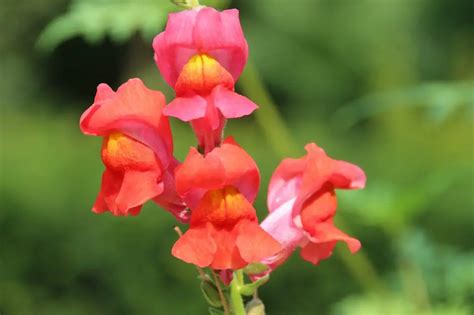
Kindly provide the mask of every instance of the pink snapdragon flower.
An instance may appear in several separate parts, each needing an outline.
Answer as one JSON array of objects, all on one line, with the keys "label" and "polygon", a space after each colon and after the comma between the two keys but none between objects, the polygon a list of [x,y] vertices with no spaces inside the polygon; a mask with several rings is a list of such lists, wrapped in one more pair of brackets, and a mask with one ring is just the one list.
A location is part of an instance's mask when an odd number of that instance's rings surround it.
[{"label": "pink snapdragon flower", "polygon": [[258,107],[245,97],[234,92],[234,86],[246,63],[248,55],[248,47],[239,20],[239,12],[235,9],[220,12],[208,7],[199,7],[194,9],[170,14],[165,31],[156,36],[153,43],[156,63],[163,77],[168,84],[175,89],[176,97],[164,110],[165,115],[172,116],[186,122],[190,121],[198,139],[199,144],[207,153],[221,143],[223,129],[227,118],[236,118],[248,115]]},{"label": "pink snapdragon flower", "polygon": [[362,169],[348,162],[335,160],[327,156],[325,151],[312,142],[305,147],[307,154],[300,159],[286,159],[282,161],[275,171],[270,182],[267,202],[270,213],[260,226],[284,246],[283,250],[277,254],[262,261],[273,269],[283,263],[292,253],[296,248],[300,247],[302,258],[314,264],[318,264],[320,260],[328,258],[331,254],[337,242],[341,241],[345,242],[352,253],[356,252],[362,247],[358,240],[347,235],[335,227],[333,220],[336,212],[337,204],[335,189],[362,189],[365,185],[366,178]]}]

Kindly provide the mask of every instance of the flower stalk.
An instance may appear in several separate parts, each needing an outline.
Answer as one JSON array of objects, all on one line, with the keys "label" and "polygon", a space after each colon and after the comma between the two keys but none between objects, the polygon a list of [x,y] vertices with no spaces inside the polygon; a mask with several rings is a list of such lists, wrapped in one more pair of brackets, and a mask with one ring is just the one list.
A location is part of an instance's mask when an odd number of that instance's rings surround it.
[{"label": "flower stalk", "polygon": [[230,285],[230,290],[231,302],[232,310],[234,315],[246,315],[245,307],[241,293],[241,287],[243,284],[243,272],[242,270],[238,270],[234,272],[234,276],[232,281]]}]

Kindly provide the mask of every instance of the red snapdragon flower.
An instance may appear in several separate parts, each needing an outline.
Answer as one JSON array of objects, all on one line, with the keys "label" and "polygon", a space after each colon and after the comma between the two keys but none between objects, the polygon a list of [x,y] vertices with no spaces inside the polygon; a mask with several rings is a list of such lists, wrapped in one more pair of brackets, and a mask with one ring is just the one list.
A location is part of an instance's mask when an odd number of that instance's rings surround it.
[{"label": "red snapdragon flower", "polygon": [[167,117],[161,114],[165,103],[165,99],[161,92],[150,90],[138,79],[131,79],[118,88],[116,93],[106,84],[101,84],[97,87],[97,91],[94,102],[82,115],[80,119],[80,128],[84,134],[104,137],[101,155],[106,168],[103,174],[101,188],[93,208],[93,212],[100,213],[110,211],[115,215],[137,215],[146,201],[152,199],[174,214],[181,221],[186,220],[184,205],[174,191],[174,183],[173,172],[178,163],[172,155],[173,149],[172,135]]},{"label": "red snapdragon flower", "polygon": [[227,118],[238,118],[252,113],[258,106],[245,97],[234,92],[234,85],[241,73],[247,60],[248,54],[248,47],[241,28],[238,10],[234,9],[220,12],[208,7],[199,7],[194,9],[170,14],[165,31],[156,36],[153,43],[155,54],[155,60],[162,75],[167,83],[175,89],[176,97],[164,110],[165,115],[176,117],[184,121],[190,121],[198,139],[199,145],[208,152],[221,143],[222,133]]},{"label": "red snapdragon flower", "polygon": [[344,161],[333,160],[319,147],[312,142],[305,147],[308,154],[299,159],[286,159],[282,161],[275,171],[270,182],[268,196],[268,207],[270,212],[267,218],[261,223],[261,227],[268,232],[285,247],[278,254],[262,261],[274,269],[286,260],[297,247],[301,247],[301,253],[302,258],[317,265],[320,260],[328,258],[331,254],[337,242],[342,241],[346,243],[350,251],[354,253],[360,249],[361,245],[359,241],[345,234],[334,226],[333,218],[336,212],[337,204],[335,189],[360,189],[365,186],[366,178],[364,172],[359,167]]},{"label": "red snapdragon flower", "polygon": [[221,270],[231,269],[235,270],[245,267],[248,263],[257,262],[280,251],[282,246],[258,225],[256,213],[252,204],[256,197],[260,179],[259,171],[253,159],[231,138],[227,138],[220,147],[215,148],[205,156],[201,155],[195,148],[191,148],[186,160],[176,169],[176,188],[178,193],[192,210],[189,230],[173,245],[172,254],[177,258],[200,267],[208,267]]}]

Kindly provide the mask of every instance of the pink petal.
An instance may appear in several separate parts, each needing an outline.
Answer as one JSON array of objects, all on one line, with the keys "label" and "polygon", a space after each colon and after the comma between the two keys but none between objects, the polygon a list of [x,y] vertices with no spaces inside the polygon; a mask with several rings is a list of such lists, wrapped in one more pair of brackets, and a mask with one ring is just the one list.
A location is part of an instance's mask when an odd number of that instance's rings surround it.
[{"label": "pink petal", "polygon": [[303,231],[294,224],[292,216],[292,209],[295,199],[293,198],[280,206],[272,212],[261,222],[260,226],[266,231],[283,246],[282,250],[274,256],[265,258],[262,262],[268,265],[273,269],[283,263],[301,243],[305,241],[305,237]]},{"label": "pink petal", "polygon": [[236,81],[239,77],[246,63],[248,55],[248,46],[242,31],[239,19],[239,11],[235,9],[227,10],[219,12],[212,8],[202,8],[199,12],[196,20],[196,24],[194,30],[194,41],[199,50],[208,53],[218,60],[220,64],[230,72]]},{"label": "pink petal", "polygon": [[267,202],[269,211],[271,212],[280,207],[284,203],[285,203],[291,199],[295,199],[299,193],[302,179],[302,175],[306,162],[302,159],[292,159],[288,158],[283,160],[274,172],[271,178],[268,191]]},{"label": "pink petal", "polygon": [[204,117],[206,113],[207,105],[207,101],[199,95],[195,95],[191,97],[179,97],[175,99],[164,108],[163,113],[167,116],[174,117],[187,122],[196,119]]},{"label": "pink petal", "polygon": [[193,44],[193,29],[198,10],[184,10],[184,11],[169,14],[168,21],[164,32],[157,35],[154,39],[153,46],[155,53],[154,57],[160,72],[163,77],[168,84],[173,87],[184,65],[197,51]]},{"label": "pink petal", "polygon": [[237,118],[245,116],[250,114],[259,107],[247,98],[232,91],[220,85],[215,87],[212,93],[213,100],[216,107],[220,110],[224,117],[229,118]]},{"label": "pink petal", "polygon": [[104,83],[102,83],[98,85],[96,95],[94,101],[94,103],[99,103],[115,97],[115,93],[110,86]]},{"label": "pink petal", "polygon": [[183,67],[192,56],[199,53],[206,53],[218,60],[236,80],[242,72],[248,56],[248,47],[241,28],[237,9],[219,12],[212,8],[201,7],[170,14],[165,31],[156,36],[153,42],[153,46],[155,53],[155,60],[160,71],[166,82],[173,87]]}]

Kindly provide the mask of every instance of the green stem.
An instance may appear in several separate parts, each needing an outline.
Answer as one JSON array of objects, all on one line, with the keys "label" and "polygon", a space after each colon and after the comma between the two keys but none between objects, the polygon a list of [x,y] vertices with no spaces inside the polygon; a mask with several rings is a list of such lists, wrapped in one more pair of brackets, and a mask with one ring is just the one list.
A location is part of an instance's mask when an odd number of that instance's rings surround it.
[{"label": "green stem", "polygon": [[246,315],[245,307],[244,304],[240,291],[240,286],[243,284],[239,282],[243,280],[243,272],[242,270],[238,270],[234,272],[234,276],[230,286],[231,305],[232,313],[234,315]]},{"label": "green stem", "polygon": [[[299,155],[300,150],[297,149],[297,144],[277,109],[277,108],[252,62],[249,62],[240,80],[240,86],[246,95],[260,106],[255,115],[257,122],[266,137],[280,158]],[[340,256],[345,266],[353,276],[364,288],[379,292],[385,292],[386,290],[384,285],[380,278],[377,274],[373,265],[366,254],[362,251],[353,256],[344,251],[338,250],[337,252]]]},{"label": "green stem", "polygon": [[230,315],[229,307],[225,296],[220,284],[220,281],[214,270],[210,269],[214,279],[214,283],[216,286],[217,287],[219,296],[221,300],[224,312],[225,315]]}]

